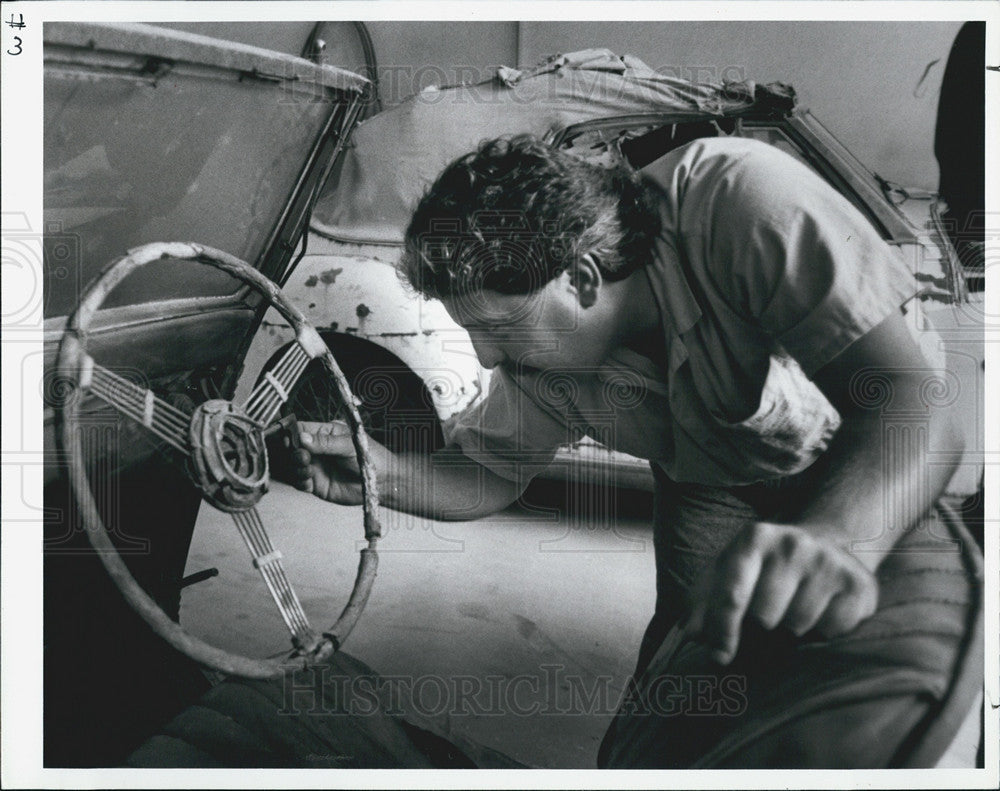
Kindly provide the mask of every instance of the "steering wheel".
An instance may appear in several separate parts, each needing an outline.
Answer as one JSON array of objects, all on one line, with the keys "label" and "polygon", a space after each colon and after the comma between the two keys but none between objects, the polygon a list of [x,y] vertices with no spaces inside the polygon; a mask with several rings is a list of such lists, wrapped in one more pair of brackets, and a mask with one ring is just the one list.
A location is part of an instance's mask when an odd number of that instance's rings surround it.
[{"label": "steering wheel", "polygon": [[[272,678],[293,668],[322,661],[337,650],[357,622],[370,594],[378,563],[376,544],[381,534],[375,471],[356,401],[334,357],[316,331],[273,282],[242,261],[222,251],[194,243],[152,243],[130,250],[125,257],[113,263],[86,289],[60,340],[56,370],[66,385],[95,396],[143,426],[173,448],[173,454],[208,504],[231,514],[258,570],[290,631],[293,649],[289,656],[276,659],[251,658],[225,651],[196,638],[171,619],[134,579],[111,540],[98,511],[83,459],[78,413],[80,398],[62,398],[57,408],[61,440],[69,461],[69,477],[89,542],[126,600],[157,634],[197,662],[227,674],[251,678]],[[244,404],[216,398],[200,404],[190,414],[96,363],[87,351],[88,327],[109,293],[130,273],[161,258],[188,260],[226,271],[260,293],[289,323],[297,336],[284,355],[262,377]],[[361,469],[366,547],[361,550],[358,570],[349,600],[333,626],[317,632],[309,623],[255,506],[268,489],[269,467],[265,436],[276,428],[279,410],[310,360],[321,358],[347,408],[356,455]]]}]

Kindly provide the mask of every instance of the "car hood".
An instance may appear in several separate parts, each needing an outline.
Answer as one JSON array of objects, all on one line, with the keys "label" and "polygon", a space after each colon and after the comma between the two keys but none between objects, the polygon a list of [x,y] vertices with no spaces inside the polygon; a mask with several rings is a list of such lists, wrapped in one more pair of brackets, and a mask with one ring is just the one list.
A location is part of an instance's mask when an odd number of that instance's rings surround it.
[{"label": "car hood", "polygon": [[358,125],[338,176],[332,178],[313,214],[312,229],[330,238],[359,243],[399,244],[418,199],[446,164],[473,149],[484,139],[519,133],[532,133],[542,137],[570,124],[597,118],[653,113],[671,114],[678,120],[722,118],[744,115],[785,115],[795,107],[794,89],[781,83],[762,85],[754,82],[696,83],[658,73],[632,56],[619,57],[606,49],[590,49],[550,58],[532,69],[522,71],[501,66],[490,80],[475,84],[430,88]]}]

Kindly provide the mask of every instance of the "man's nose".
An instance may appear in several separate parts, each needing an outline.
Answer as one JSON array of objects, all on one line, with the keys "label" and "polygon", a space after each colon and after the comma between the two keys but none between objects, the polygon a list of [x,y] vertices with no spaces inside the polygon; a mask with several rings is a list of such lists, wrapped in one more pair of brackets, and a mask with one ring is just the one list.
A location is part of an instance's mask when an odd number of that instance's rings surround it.
[{"label": "man's nose", "polygon": [[504,359],[504,355],[502,351],[493,344],[482,338],[471,336],[473,346],[481,365],[486,368],[493,368],[499,365]]}]

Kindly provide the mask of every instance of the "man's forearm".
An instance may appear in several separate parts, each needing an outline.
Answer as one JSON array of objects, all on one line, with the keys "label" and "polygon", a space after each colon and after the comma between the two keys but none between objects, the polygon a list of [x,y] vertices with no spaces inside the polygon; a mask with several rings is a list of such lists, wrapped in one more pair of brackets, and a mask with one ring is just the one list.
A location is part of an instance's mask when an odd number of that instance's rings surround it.
[{"label": "man's forearm", "polygon": [[386,507],[426,517],[445,520],[472,520],[500,510],[516,500],[523,490],[521,486],[498,476],[453,448],[445,448],[428,455],[423,454],[382,452],[376,460],[380,500]]},{"label": "man's forearm", "polygon": [[[914,341],[900,313],[895,313],[864,335],[814,375],[815,382],[841,414],[843,422],[825,455],[825,475],[815,494],[792,521],[812,533],[828,538],[856,556],[870,570],[874,570],[908,528],[921,518],[942,493],[954,471],[963,442],[949,407],[929,403],[925,397],[929,383],[937,384],[942,371],[928,362]],[[866,383],[873,384],[880,396],[878,405],[863,398]]]},{"label": "man's forearm", "polygon": [[848,416],[828,449],[828,468],[822,485],[795,521],[813,534],[826,536],[854,554],[870,570],[874,570],[903,534],[924,515],[942,493],[956,468],[963,441],[948,412],[940,409],[927,411],[928,419],[922,426],[907,422],[894,427],[890,417],[874,414]]},{"label": "man's forearm", "polygon": [[[878,584],[874,572],[906,530],[924,515],[946,486],[955,464],[933,464],[935,454],[945,450],[951,458],[961,444],[946,411],[925,409],[928,420],[903,442],[887,441],[882,437],[903,436],[905,431],[882,431],[885,422],[879,415],[861,410],[840,409],[845,420],[816,472],[822,474],[822,482],[805,507],[795,513],[781,514],[779,522],[750,523],[729,543],[701,581],[687,627],[712,647],[716,661],[726,664],[736,655],[744,617],[753,616],[769,630],[781,625],[800,636],[813,629],[830,638],[845,634],[875,612],[878,602]],[[911,415],[917,413],[918,398],[907,403]]]}]

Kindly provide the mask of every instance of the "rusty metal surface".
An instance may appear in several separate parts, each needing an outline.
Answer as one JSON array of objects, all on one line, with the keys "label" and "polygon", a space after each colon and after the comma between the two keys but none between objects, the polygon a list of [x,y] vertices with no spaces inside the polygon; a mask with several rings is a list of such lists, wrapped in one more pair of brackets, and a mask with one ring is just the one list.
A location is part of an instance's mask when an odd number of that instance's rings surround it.
[{"label": "rusty metal surface", "polygon": [[371,83],[362,76],[333,66],[317,64],[304,59],[236,42],[228,42],[191,33],[144,24],[59,23],[51,21],[45,25],[45,43],[90,50],[159,58],[169,61],[191,63],[241,71],[267,79],[316,85],[356,93],[364,92]]}]

